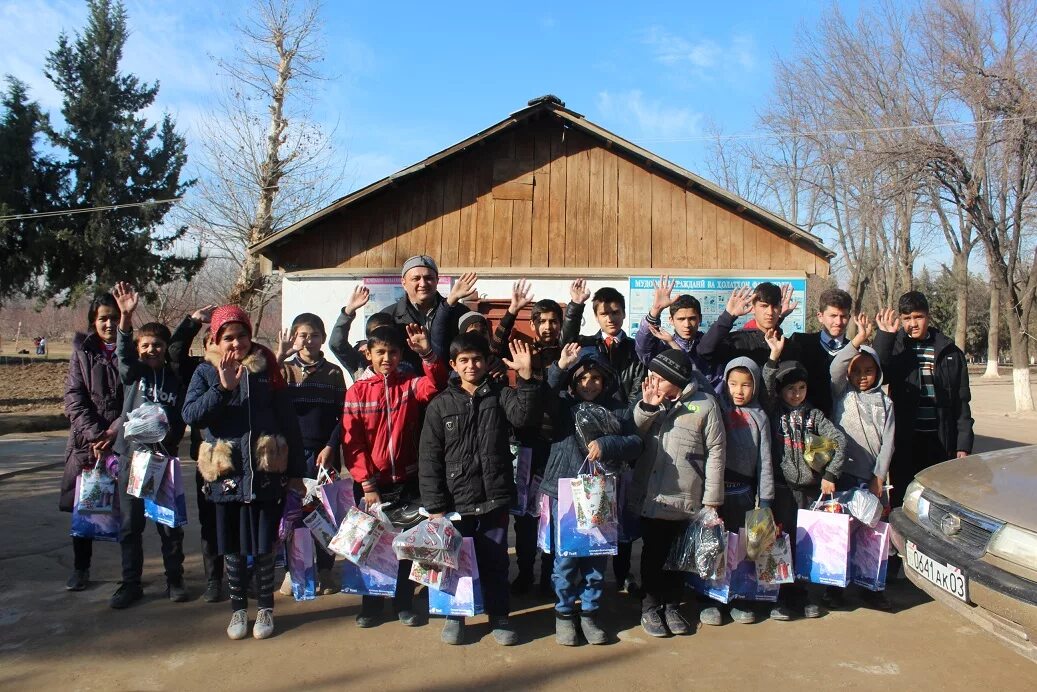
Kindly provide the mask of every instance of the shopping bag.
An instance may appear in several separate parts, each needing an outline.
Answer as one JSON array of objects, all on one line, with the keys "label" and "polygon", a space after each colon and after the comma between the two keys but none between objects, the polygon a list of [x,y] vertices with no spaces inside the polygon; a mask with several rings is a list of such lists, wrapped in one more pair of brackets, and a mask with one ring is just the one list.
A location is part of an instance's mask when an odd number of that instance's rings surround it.
[{"label": "shopping bag", "polygon": [[770,547],[755,560],[756,572],[756,578],[761,584],[774,585],[789,583],[793,583],[795,579],[791,547],[788,535],[783,531],[774,541]]},{"label": "shopping bag", "polygon": [[580,528],[577,516],[577,508],[573,493],[573,479],[569,478],[558,479],[558,493],[557,516],[553,517],[555,554],[561,557],[587,557],[597,555],[615,555],[618,551],[618,523],[616,519],[615,492],[609,493],[609,499],[613,505],[610,510],[611,521],[585,529]]},{"label": "shopping bag", "polygon": [[444,518],[426,520],[398,535],[392,544],[398,559],[415,561],[441,567],[457,568],[459,554],[462,544],[462,536],[453,523]]},{"label": "shopping bag", "polygon": [[[74,537],[87,538],[99,541],[117,542],[120,536],[121,520],[119,494],[115,492],[112,502],[112,511],[103,513],[83,512],[79,510],[78,501],[74,504],[71,520],[70,535]],[[76,480],[75,497],[79,498],[82,494],[82,483],[85,471],[80,473]]]},{"label": "shopping bag", "polygon": [[481,614],[484,610],[481,586],[473,538],[464,538],[459,552],[457,568],[445,570],[451,573],[445,579],[452,591],[441,590],[434,588],[429,588],[429,615],[464,616],[470,617]]},{"label": "shopping bag", "polygon": [[131,456],[127,488],[127,494],[142,499],[154,499],[162,482],[168,461],[168,457],[160,453],[142,449],[138,449]]},{"label": "shopping bag", "polygon": [[355,507],[351,507],[335,535],[329,543],[329,550],[355,564],[362,565],[378,542],[380,537],[386,530],[385,525],[375,517]]},{"label": "shopping bag", "polygon": [[817,509],[799,509],[797,516],[797,539],[794,560],[796,578],[814,583],[844,587],[850,583],[849,559],[852,516],[848,514],[823,511],[822,507],[831,507],[830,503],[820,501],[814,505]]},{"label": "shopping bag", "polygon": [[124,425],[124,437],[131,442],[143,444],[156,444],[162,442],[168,434],[170,429],[170,424],[163,405],[149,401],[137,407],[128,414]]},{"label": "shopping bag", "polygon": [[302,499],[294,492],[287,492],[285,499],[285,503],[278,531],[278,541],[282,544],[286,544],[292,532],[297,528],[303,527],[302,520]]},{"label": "shopping bag", "polygon": [[317,573],[315,560],[314,539],[307,528],[293,530],[287,545],[287,569],[290,577],[293,597],[297,601],[312,600],[316,598],[317,582]]},{"label": "shopping bag", "polygon": [[728,532],[726,538],[726,563],[728,567],[722,576],[712,580],[706,580],[697,574],[689,573],[687,579],[688,585],[698,592],[723,603],[728,603],[737,599],[755,601],[774,602],[778,599],[779,586],[760,583],[757,578],[756,562],[748,558],[745,550],[747,538],[745,528],[738,532]]},{"label": "shopping bag", "polygon": [[336,527],[340,526],[344,520],[350,508],[356,506],[353,490],[353,481],[340,479],[331,482],[319,485],[316,492],[327,513]]},{"label": "shopping bag", "polygon": [[516,498],[510,509],[510,513],[516,516],[524,516],[528,510],[529,496],[531,488],[532,448],[520,446],[514,449],[514,473],[516,488]]},{"label": "shopping bag", "polygon": [[853,583],[873,591],[881,591],[885,589],[890,545],[890,524],[880,521],[875,528],[862,524],[858,525],[853,534],[850,559],[851,569],[851,578]]},{"label": "shopping bag", "polygon": [[531,478],[529,493],[527,500],[527,514],[534,517],[540,517],[540,489],[543,479],[542,475],[536,474]]},{"label": "shopping bag", "polygon": [[337,526],[318,495],[303,506],[303,523],[310,531],[315,541],[327,551],[330,543],[334,538],[337,532]]},{"label": "shopping bag", "polygon": [[117,478],[108,473],[105,464],[97,463],[92,468],[81,471],[76,493],[76,507],[80,513],[99,514],[111,514],[114,510],[118,491],[117,484]]},{"label": "shopping bag", "polygon": [[879,524],[883,513],[883,507],[879,498],[873,494],[866,488],[856,488],[849,496],[845,503],[847,512],[856,519],[869,527],[874,528]]},{"label": "shopping bag", "polygon": [[704,507],[694,517],[680,537],[673,542],[664,568],[673,571],[681,571],[694,573],[709,581],[721,579],[726,568],[727,533],[724,529],[723,523],[713,507]]},{"label": "shopping bag", "polygon": [[144,512],[146,517],[157,523],[173,528],[188,524],[186,496],[183,484],[180,460],[174,456],[168,461],[161,484],[154,499],[144,499]]},{"label": "shopping bag", "polygon": [[770,508],[762,508],[758,507],[746,513],[745,525],[747,538],[746,551],[748,557],[754,560],[771,548],[777,536],[777,529],[773,513]]},{"label": "shopping bag", "polygon": [[396,534],[387,530],[382,532],[362,566],[346,560],[342,565],[341,590],[345,593],[373,596],[395,596],[399,563],[391,545]]},{"label": "shopping bag", "polygon": [[548,554],[552,553],[551,538],[551,508],[550,497],[545,494],[541,493],[538,498],[538,517],[537,546],[543,553]]},{"label": "shopping bag", "polygon": [[615,476],[598,473],[580,474],[575,478],[567,479],[571,487],[571,492],[576,513],[577,530],[586,531],[617,521],[616,505]]}]

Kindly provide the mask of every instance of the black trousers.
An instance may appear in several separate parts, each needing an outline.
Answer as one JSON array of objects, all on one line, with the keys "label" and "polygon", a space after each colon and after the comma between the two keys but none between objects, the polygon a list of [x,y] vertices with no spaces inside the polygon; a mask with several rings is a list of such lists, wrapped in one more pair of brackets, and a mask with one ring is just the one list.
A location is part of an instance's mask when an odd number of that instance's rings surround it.
[{"label": "black trousers", "polygon": [[[814,486],[790,486],[775,483],[775,496],[772,507],[776,522],[780,525],[783,531],[788,535],[791,552],[795,555],[798,513],[799,509],[808,509],[817,499],[820,495],[820,485]],[[806,585],[798,583],[780,585],[779,600],[785,604],[798,604],[806,599],[807,593]]]},{"label": "black trousers", "polygon": [[517,563],[520,575],[528,575],[532,581],[534,572],[537,554],[541,554],[540,571],[540,582],[550,584],[554,558],[553,554],[541,552],[537,546],[537,535],[539,518],[527,515],[514,517],[515,547]]},{"label": "black trousers", "polygon": [[201,546],[203,561],[207,581],[222,581],[224,574],[224,559],[219,553],[218,547],[215,512],[215,506],[206,496],[203,491],[204,481],[200,473],[196,471],[196,494],[198,515],[201,537]]},{"label": "black trousers", "polygon": [[684,572],[665,570],[664,566],[674,542],[682,537],[689,522],[647,518],[642,516],[641,523],[643,544],[641,554],[641,576],[644,595],[642,599],[642,613],[664,606],[678,607],[683,594]]},{"label": "black trousers", "polygon": [[935,432],[929,433],[913,432],[912,434],[898,437],[891,462],[890,473],[892,488],[890,492],[890,501],[893,508],[902,506],[906,488],[916,475],[926,468],[950,459],[954,456],[955,450],[946,450]]},{"label": "black trousers", "polygon": [[[129,464],[123,464],[124,468],[120,470],[119,484],[122,519],[120,530],[120,541],[122,556],[122,582],[140,584],[143,567],[143,532],[147,523],[144,511],[144,500],[128,494],[127,487],[129,472]],[[184,553],[183,548],[183,528],[172,528],[156,522],[155,525],[161,540],[161,548],[166,578],[170,582],[179,582],[183,576]]]},{"label": "black trousers", "polygon": [[93,539],[73,536],[72,541],[74,557],[74,569],[79,570],[87,570],[91,567]]}]

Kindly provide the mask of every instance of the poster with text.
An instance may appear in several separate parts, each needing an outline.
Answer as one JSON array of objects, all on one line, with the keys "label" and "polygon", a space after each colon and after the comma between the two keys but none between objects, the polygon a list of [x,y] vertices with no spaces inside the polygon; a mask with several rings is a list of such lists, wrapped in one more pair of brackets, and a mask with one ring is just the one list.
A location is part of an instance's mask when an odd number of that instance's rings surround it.
[{"label": "poster with text", "polygon": [[[789,283],[793,290],[793,300],[799,303],[795,310],[781,323],[785,334],[804,331],[806,323],[806,278],[748,277],[708,278],[685,276],[679,277],[671,276],[671,280],[675,282],[673,297],[688,293],[699,300],[702,308],[702,322],[699,330],[706,332],[722,312],[733,290],[745,286],[752,287],[767,280],[781,287]],[[630,335],[635,335],[641,320],[651,309],[658,276],[639,276],[629,278],[628,318]],[[668,310],[664,310],[661,318],[662,326],[672,333]],[[736,321],[735,329],[739,328],[752,318],[752,312]]]}]

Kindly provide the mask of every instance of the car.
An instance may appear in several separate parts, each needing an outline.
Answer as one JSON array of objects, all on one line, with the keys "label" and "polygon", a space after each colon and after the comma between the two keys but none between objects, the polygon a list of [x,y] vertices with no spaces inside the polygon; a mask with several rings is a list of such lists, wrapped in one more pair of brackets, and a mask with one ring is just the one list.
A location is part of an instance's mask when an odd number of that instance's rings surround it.
[{"label": "car", "polygon": [[903,506],[890,513],[891,539],[903,561],[905,575],[918,588],[1013,646],[1018,651],[1037,662],[1037,445],[978,454],[938,464],[919,473],[906,489]]}]

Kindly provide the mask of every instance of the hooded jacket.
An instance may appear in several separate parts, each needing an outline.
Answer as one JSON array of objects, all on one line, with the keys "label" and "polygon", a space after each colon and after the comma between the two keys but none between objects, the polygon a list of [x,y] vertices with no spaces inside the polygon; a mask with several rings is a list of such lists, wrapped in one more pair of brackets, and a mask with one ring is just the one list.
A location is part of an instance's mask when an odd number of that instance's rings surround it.
[{"label": "hooded jacket", "polygon": [[345,466],[354,480],[369,491],[415,480],[418,473],[418,442],[424,408],[446,384],[447,370],[443,360],[433,354],[422,362],[424,375],[418,376],[408,368],[399,367],[391,373],[384,375],[371,371],[371,375],[358,380],[346,392],[342,428]]},{"label": "hooded jacket", "polygon": [[688,520],[705,504],[720,505],[724,502],[724,474],[726,459],[726,437],[720,405],[715,396],[700,389],[698,381],[694,379],[684,389],[676,401],[665,401],[660,407],[650,407],[640,400],[633,409],[634,422],[644,442],[644,448],[636,464],[634,477],[628,497],[629,508],[644,517],[671,520]]},{"label": "hooded jacket", "polygon": [[[867,346],[862,346],[859,351],[852,343],[848,343],[836,355],[830,367],[833,408],[833,422],[846,433],[846,459],[841,473],[863,480],[869,480],[874,476],[884,478],[888,472],[894,448],[895,420],[892,402],[882,391],[883,378],[880,361],[875,351]],[[848,374],[850,366],[865,353],[874,360],[878,371],[877,383],[868,391],[859,391],[849,383]]]},{"label": "hooded jacket", "polygon": [[71,424],[65,452],[65,465],[60,489],[59,506],[60,511],[71,512],[75,501],[75,484],[81,469],[95,461],[89,446],[106,432],[116,433],[123,402],[123,392],[119,382],[117,364],[105,354],[101,339],[92,332],[88,335],[80,333],[75,335],[64,395],[64,411]]},{"label": "hooded jacket", "polygon": [[575,478],[580,473],[587,456],[577,433],[574,410],[582,401],[568,390],[575,372],[592,367],[603,375],[604,386],[593,402],[602,406],[615,414],[621,426],[620,434],[603,436],[596,440],[601,450],[601,464],[609,474],[622,472],[627,462],[634,462],[641,453],[643,445],[628,408],[619,404],[614,395],[617,385],[616,373],[598,352],[590,350],[564,371],[555,362],[547,370],[547,385],[553,397],[548,406],[553,422],[552,441],[549,455],[540,490],[549,497],[557,499],[559,478]]},{"label": "hooded jacket", "polygon": [[419,483],[422,502],[429,513],[456,511],[464,515],[480,515],[512,504],[516,494],[510,440],[514,429],[529,426],[538,421],[541,413],[543,392],[539,382],[519,378],[514,389],[486,377],[473,395],[464,390],[459,381],[451,382],[427,407],[419,446]]},{"label": "hooded jacket", "polygon": [[[780,395],[779,381],[788,372],[795,368],[803,368],[797,361],[784,361],[780,364],[768,359],[763,368],[763,374],[772,427],[772,456],[779,449],[781,454],[777,463],[780,467],[785,483],[797,487],[813,487],[819,484],[822,477],[833,483],[837,482],[842,472],[846,445],[845,436],[821,411],[810,404],[809,395],[800,406],[793,408],[784,403]],[[807,432],[834,440],[837,448],[821,474],[814,472],[803,457]]]},{"label": "hooded jacket", "polygon": [[[727,445],[726,470],[727,479],[742,483],[745,478],[757,486],[758,498],[762,501],[772,500],[774,496],[774,474],[771,447],[771,431],[769,418],[760,402],[763,389],[762,375],[759,367],[750,357],[738,357],[728,363],[723,376],[724,384],[720,398],[724,418]],[[753,396],[748,404],[739,406],[734,403],[726,386],[728,376],[733,368],[746,368],[753,379]]]},{"label": "hooded jacket", "polygon": [[198,455],[198,469],[206,483],[207,495],[216,503],[281,500],[287,478],[304,478],[306,473],[301,436],[288,392],[272,351],[254,342],[251,351],[242,362],[245,370],[237,388],[229,392],[221,387],[217,367],[222,356],[217,347],[210,345],[201,364],[195,370],[184,402],[183,417],[187,424],[204,429]]}]

